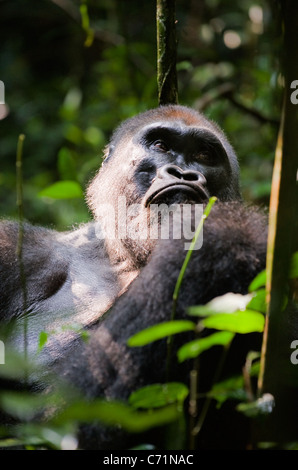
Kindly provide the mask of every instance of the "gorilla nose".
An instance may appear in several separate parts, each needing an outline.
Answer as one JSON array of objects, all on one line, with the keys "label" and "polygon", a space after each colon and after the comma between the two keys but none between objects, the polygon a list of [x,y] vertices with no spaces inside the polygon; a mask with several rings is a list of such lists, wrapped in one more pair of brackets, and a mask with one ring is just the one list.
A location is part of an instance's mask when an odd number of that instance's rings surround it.
[{"label": "gorilla nose", "polygon": [[198,171],[194,170],[182,170],[179,166],[168,164],[158,169],[158,178],[165,179],[174,179],[172,178],[178,179],[184,181],[199,183],[202,185],[206,184],[206,179],[203,174]]}]

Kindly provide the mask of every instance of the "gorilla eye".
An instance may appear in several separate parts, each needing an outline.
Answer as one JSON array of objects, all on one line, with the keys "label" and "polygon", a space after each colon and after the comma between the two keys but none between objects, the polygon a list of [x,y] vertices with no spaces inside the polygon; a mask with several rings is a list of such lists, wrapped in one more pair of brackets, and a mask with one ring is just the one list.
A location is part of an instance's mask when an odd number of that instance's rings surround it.
[{"label": "gorilla eye", "polygon": [[200,153],[196,155],[196,159],[203,163],[210,164],[214,161],[214,159],[213,155],[209,152],[203,151],[205,152],[200,152]]},{"label": "gorilla eye", "polygon": [[157,140],[153,142],[152,146],[156,149],[163,152],[167,152],[169,149],[169,148],[165,143],[165,142],[161,140]]}]

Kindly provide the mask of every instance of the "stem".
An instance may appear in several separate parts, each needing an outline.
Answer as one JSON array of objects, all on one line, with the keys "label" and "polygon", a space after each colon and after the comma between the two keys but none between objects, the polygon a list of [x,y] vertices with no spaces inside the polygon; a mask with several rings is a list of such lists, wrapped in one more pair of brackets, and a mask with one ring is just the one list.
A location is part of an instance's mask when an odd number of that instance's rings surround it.
[{"label": "stem", "polygon": [[156,9],[157,37],[157,71],[158,93],[159,105],[170,104],[177,104],[178,100],[178,91],[176,65],[177,49],[176,30],[175,26],[176,22],[175,13],[175,0],[157,0]]},{"label": "stem", "polygon": [[[23,302],[23,307],[22,311],[24,331],[24,354],[25,362],[27,361],[28,353],[28,322],[26,313],[27,311],[27,298],[26,279],[24,270],[23,257],[23,242],[24,234],[23,211],[23,192],[22,169],[22,164],[23,146],[25,135],[21,134],[18,139],[16,159],[16,182],[17,200],[16,202],[18,210],[18,234],[17,247],[16,251],[19,267],[21,287]],[[25,370],[25,384],[27,381],[27,370]]]},{"label": "stem", "polygon": [[[195,438],[199,433],[202,427],[208,412],[212,399],[210,396],[205,399],[202,410],[196,425],[192,430],[191,432],[192,436],[192,439],[196,439]],[[222,371],[225,360],[230,347],[231,342],[228,345],[224,346],[224,350],[218,363],[213,379],[213,384],[217,383]]]},{"label": "stem", "polygon": [[[203,213],[203,215],[199,223],[185,258],[181,269],[178,276],[173,295],[173,304],[172,308],[171,321],[175,319],[176,315],[177,303],[180,290],[185,273],[196,243],[201,232],[205,221],[209,215],[213,206],[217,199],[216,197],[211,197]],[[172,349],[173,337],[169,336],[167,340],[167,363],[166,370],[167,380],[169,380],[170,372],[170,366]]]}]

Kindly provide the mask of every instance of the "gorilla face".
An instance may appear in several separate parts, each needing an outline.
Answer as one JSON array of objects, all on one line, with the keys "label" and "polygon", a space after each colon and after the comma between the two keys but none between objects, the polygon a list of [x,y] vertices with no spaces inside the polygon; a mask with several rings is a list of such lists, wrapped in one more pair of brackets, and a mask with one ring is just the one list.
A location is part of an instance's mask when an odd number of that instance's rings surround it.
[{"label": "gorilla face", "polygon": [[[150,110],[124,122],[114,133],[107,151],[107,156],[102,167],[88,189],[88,200],[97,220],[101,221],[110,248],[120,257],[127,258],[127,252],[122,253],[123,248],[127,249],[140,263],[145,262],[154,244],[148,237],[148,228],[152,222],[150,215],[150,206],[162,204],[203,203],[213,195],[224,201],[240,198],[238,182],[239,172],[237,158],[232,148],[219,128],[200,114],[183,106],[174,106],[170,105]],[[114,224],[113,229],[125,226],[125,236],[121,237],[117,233],[112,242],[108,233],[112,233],[110,223]]]}]

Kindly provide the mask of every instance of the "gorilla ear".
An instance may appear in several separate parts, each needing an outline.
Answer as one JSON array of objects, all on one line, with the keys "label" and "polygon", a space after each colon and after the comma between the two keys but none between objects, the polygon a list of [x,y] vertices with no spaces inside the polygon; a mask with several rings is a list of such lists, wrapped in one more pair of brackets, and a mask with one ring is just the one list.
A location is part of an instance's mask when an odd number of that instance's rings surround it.
[{"label": "gorilla ear", "polygon": [[109,159],[112,155],[115,146],[110,144],[109,144],[105,147],[104,151],[104,155],[103,164],[105,164]]}]

